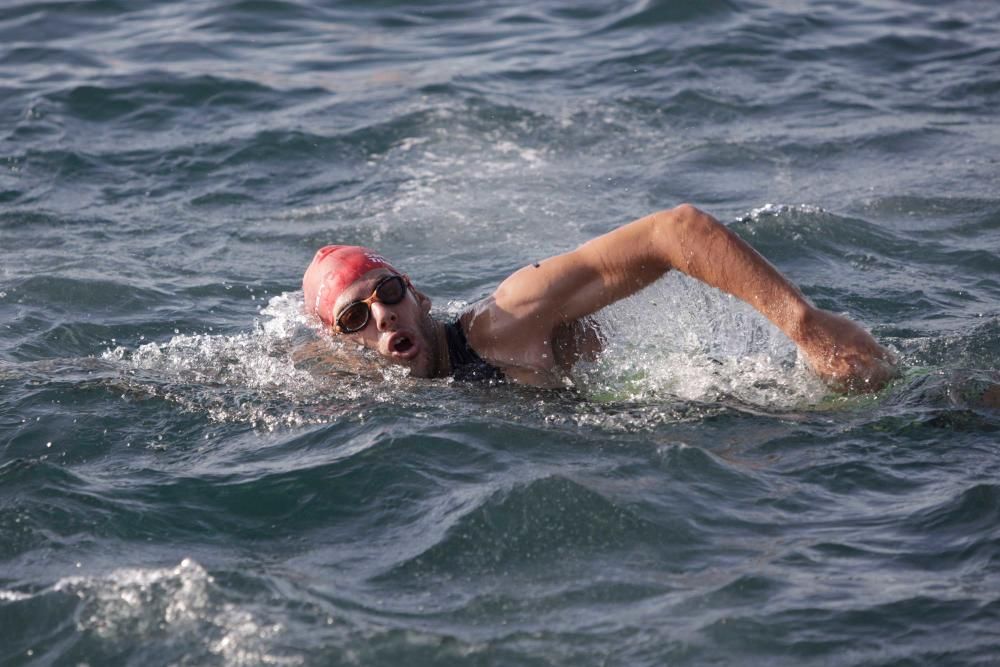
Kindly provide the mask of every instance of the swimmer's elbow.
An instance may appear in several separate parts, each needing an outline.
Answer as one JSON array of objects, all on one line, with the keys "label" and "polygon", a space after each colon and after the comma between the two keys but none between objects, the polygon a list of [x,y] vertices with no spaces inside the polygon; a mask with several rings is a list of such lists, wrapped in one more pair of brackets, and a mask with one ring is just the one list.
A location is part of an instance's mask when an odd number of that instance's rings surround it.
[{"label": "swimmer's elbow", "polygon": [[669,267],[688,272],[691,259],[717,234],[721,224],[713,217],[693,205],[686,203],[651,215],[653,245]]},{"label": "swimmer's elbow", "polygon": [[682,203],[667,211],[668,212],[679,219],[686,221],[697,218],[700,216],[706,216],[707,214],[692,204],[688,203]]},{"label": "swimmer's elbow", "polygon": [[671,225],[680,236],[688,238],[704,236],[712,232],[714,228],[720,224],[714,217],[691,204],[684,203],[668,211]]}]

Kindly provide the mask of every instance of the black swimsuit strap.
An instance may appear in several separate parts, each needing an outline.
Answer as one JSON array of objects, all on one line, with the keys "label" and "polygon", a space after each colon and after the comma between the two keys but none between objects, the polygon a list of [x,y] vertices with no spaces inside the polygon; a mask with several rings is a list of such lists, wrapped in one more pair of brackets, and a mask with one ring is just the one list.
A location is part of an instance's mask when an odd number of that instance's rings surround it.
[{"label": "black swimsuit strap", "polygon": [[444,324],[452,375],[456,380],[477,380],[498,381],[503,379],[503,374],[501,370],[482,359],[469,345],[459,320]]}]

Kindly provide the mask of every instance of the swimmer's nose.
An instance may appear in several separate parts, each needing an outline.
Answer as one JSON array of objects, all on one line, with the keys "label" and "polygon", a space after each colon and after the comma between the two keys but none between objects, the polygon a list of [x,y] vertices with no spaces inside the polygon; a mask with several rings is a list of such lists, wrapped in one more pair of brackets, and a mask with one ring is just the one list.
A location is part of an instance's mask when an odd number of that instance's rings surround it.
[{"label": "swimmer's nose", "polygon": [[392,308],[380,302],[375,301],[370,305],[372,316],[375,320],[378,331],[392,330],[395,325],[397,319],[397,315]]}]

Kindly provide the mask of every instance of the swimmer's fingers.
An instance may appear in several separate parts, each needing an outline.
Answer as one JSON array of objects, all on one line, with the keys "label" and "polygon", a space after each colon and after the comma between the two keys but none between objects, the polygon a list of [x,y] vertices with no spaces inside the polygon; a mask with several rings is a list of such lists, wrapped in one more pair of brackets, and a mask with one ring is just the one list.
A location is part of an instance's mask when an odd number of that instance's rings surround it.
[{"label": "swimmer's fingers", "polygon": [[800,334],[798,343],[810,365],[825,382],[835,390],[848,393],[877,392],[898,374],[896,358],[889,350],[878,343],[870,334],[857,324],[847,318],[814,308]]},{"label": "swimmer's fingers", "polygon": [[887,359],[868,355],[853,355],[846,359],[842,357],[831,364],[832,372],[828,372],[824,379],[831,388],[844,393],[868,393],[878,391],[898,375],[896,365]]}]

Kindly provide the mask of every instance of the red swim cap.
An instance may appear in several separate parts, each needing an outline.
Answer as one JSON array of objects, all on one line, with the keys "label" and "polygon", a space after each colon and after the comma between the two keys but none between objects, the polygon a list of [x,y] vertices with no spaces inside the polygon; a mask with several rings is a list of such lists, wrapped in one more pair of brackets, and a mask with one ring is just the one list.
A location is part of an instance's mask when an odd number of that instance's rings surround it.
[{"label": "red swim cap", "polygon": [[303,277],[304,304],[307,313],[318,315],[325,324],[333,324],[334,320],[333,308],[337,299],[344,290],[364,274],[376,268],[384,267],[395,271],[385,258],[368,248],[358,246],[328,245],[318,251]]}]

